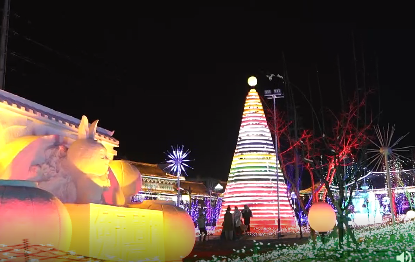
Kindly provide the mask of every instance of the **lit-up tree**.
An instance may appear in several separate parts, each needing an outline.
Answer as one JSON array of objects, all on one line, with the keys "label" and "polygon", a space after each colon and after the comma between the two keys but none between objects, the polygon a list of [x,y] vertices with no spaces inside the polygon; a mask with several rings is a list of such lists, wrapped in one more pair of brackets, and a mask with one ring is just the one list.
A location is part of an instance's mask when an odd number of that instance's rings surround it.
[{"label": "lit-up tree", "polygon": [[[346,230],[356,245],[358,244],[348,223],[348,216],[349,208],[352,203],[352,194],[357,186],[357,180],[364,175],[366,163],[366,147],[369,143],[368,134],[371,125],[359,120],[359,110],[365,106],[365,99],[359,101],[355,99],[350,103],[347,111],[343,112],[339,117],[335,117],[333,128],[327,130],[321,137],[305,136],[302,142],[302,151],[305,165],[311,176],[317,177],[322,183],[313,193],[313,201],[319,201],[319,195],[322,195],[323,202],[328,197],[337,210],[339,235],[339,246],[342,246],[344,235],[344,225],[346,226]],[[334,180],[337,185],[332,185]],[[334,187],[338,193],[335,194]],[[344,171],[349,168],[349,172]]]},{"label": "lit-up tree", "polygon": [[246,100],[239,134],[226,189],[224,195],[221,215],[217,224],[220,228],[227,205],[236,206],[241,209],[246,203],[251,208],[253,215],[251,222],[252,228],[275,228],[279,210],[281,221],[281,227],[284,228],[296,226],[294,214],[287,196],[287,188],[283,176],[280,175],[278,180],[276,175],[276,171],[281,174],[281,170],[276,158],[274,145],[259,95],[255,89],[251,89]]}]

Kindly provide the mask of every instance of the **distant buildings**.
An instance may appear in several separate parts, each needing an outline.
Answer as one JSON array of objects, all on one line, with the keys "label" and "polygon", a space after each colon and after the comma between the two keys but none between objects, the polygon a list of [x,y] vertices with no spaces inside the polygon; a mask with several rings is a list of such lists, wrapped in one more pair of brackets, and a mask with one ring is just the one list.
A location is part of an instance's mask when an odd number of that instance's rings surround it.
[{"label": "distant buildings", "polygon": [[[140,163],[142,162],[127,161],[138,169],[142,176],[142,190],[134,197],[134,201],[140,202],[146,199],[158,200],[177,201],[177,176],[169,174],[163,170],[163,165],[158,164]],[[206,197],[218,198],[223,193],[226,186],[226,182],[217,180],[215,184],[213,179],[195,179],[199,181],[187,181],[185,177],[181,177],[180,185],[183,202],[190,202],[191,199],[202,199]]]}]

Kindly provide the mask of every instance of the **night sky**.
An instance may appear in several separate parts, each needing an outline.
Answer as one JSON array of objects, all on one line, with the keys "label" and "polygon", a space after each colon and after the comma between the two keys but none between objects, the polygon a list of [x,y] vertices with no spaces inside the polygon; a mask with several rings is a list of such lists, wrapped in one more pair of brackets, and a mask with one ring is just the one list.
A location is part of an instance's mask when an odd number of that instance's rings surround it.
[{"label": "night sky", "polygon": [[[396,124],[398,136],[408,132],[413,133],[401,143],[414,146],[415,141],[413,76],[415,69],[413,6],[355,6],[316,6],[300,3],[296,6],[258,6],[251,0],[251,5],[228,7],[207,7],[168,5],[149,6],[114,2],[80,1],[23,1],[11,0],[6,86],[5,90],[77,118],[84,114],[91,120],[100,119],[99,126],[115,131],[114,137],[119,140],[118,157],[141,162],[158,163],[165,161],[165,152],[172,145],[183,145],[192,151],[190,156],[194,170],[189,171],[190,176],[209,176],[226,180],[236,143],[245,98],[249,89],[246,80],[251,75],[257,75],[259,82],[257,90],[262,94],[264,89],[274,87],[276,83],[268,82],[265,73],[282,74],[284,53],[290,81],[308,95],[310,85],[314,107],[319,108],[317,74],[322,88],[324,108],[338,112],[340,102],[337,57],[339,57],[345,93],[350,98],[355,90],[353,56],[353,32],[359,75],[365,62],[367,87],[375,91],[368,106],[374,116],[379,113],[378,98],[380,93],[381,109],[381,124]],[[294,90],[304,127],[310,128],[310,107],[298,92]],[[376,79],[376,63],[379,69],[379,88]],[[282,100],[280,110],[284,109]]]}]

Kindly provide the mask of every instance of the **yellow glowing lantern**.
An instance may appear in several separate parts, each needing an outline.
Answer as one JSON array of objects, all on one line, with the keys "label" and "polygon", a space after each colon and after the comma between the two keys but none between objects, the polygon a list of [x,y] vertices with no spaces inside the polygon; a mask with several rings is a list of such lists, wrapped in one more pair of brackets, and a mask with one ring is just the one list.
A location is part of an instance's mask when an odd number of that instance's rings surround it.
[{"label": "yellow glowing lantern", "polygon": [[336,221],[336,216],[335,212],[332,207],[328,204],[324,202],[316,202],[318,203],[313,203],[313,204],[310,208],[308,216],[308,220],[311,228],[320,233],[325,233],[331,230],[332,230],[335,225]]},{"label": "yellow glowing lantern", "polygon": [[131,197],[141,191],[142,184],[142,180],[141,175],[138,169],[126,161],[122,160],[115,160],[110,162],[111,169],[115,176],[124,195],[125,199],[125,203],[131,203]]},{"label": "yellow glowing lantern", "polygon": [[174,202],[170,201],[156,201],[146,200],[142,203],[129,205],[129,207],[154,210],[162,210],[163,212],[165,245],[165,261],[182,261],[183,258],[190,254],[195,244],[195,228],[192,219],[188,213],[181,208],[174,205]]},{"label": "yellow glowing lantern", "polygon": [[257,85],[257,78],[254,76],[252,76],[248,78],[248,85],[252,87],[253,87]]},{"label": "yellow glowing lantern", "polygon": [[18,180],[0,180],[0,244],[11,245],[22,244],[24,239],[28,239],[30,244],[50,244],[59,250],[68,251],[71,243],[72,227],[70,216],[65,207],[60,200],[48,192],[38,188],[34,182]]}]

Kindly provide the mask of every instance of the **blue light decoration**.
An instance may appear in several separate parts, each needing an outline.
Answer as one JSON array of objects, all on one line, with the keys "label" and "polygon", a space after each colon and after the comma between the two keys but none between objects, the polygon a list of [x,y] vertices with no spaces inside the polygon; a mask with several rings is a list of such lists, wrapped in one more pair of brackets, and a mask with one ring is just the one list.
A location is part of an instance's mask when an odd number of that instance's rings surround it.
[{"label": "blue light decoration", "polygon": [[337,209],[335,205],[332,201],[330,197],[327,196],[326,198],[326,202],[331,206],[336,213],[337,213]]},{"label": "blue light decoration", "polygon": [[212,221],[212,207],[213,203],[211,198],[209,197],[205,197],[204,200],[204,205],[205,211],[204,209],[206,220],[207,225],[211,225]]},{"label": "blue light decoration", "polygon": [[199,215],[199,200],[197,199],[193,199],[189,202],[191,203],[190,208],[190,213],[189,213],[192,218],[193,222],[196,223]]},{"label": "blue light decoration", "polygon": [[221,210],[222,204],[222,198],[217,198],[216,206],[215,207],[213,211],[213,216],[214,222],[213,220],[213,225],[216,225],[216,222],[219,218]]},{"label": "blue light decoration", "polygon": [[395,196],[397,211],[398,214],[403,214],[407,213],[403,211],[407,210],[410,206],[409,203],[407,199],[407,198],[404,193],[399,193]]},{"label": "blue light decoration", "polygon": [[192,161],[185,158],[190,154],[191,150],[184,150],[184,146],[182,144],[181,148],[180,146],[175,147],[171,146],[172,150],[171,152],[167,152],[166,154],[168,158],[169,159],[165,162],[169,165],[166,167],[169,171],[169,173],[174,174],[177,176],[177,191],[178,189],[177,196],[177,206],[180,206],[181,201],[180,196],[180,177],[183,172],[187,177],[186,168],[192,168],[185,162]]},{"label": "blue light decoration", "polygon": [[191,214],[190,209],[191,211],[191,200],[190,202],[186,202],[183,206],[183,209],[190,215]]}]

